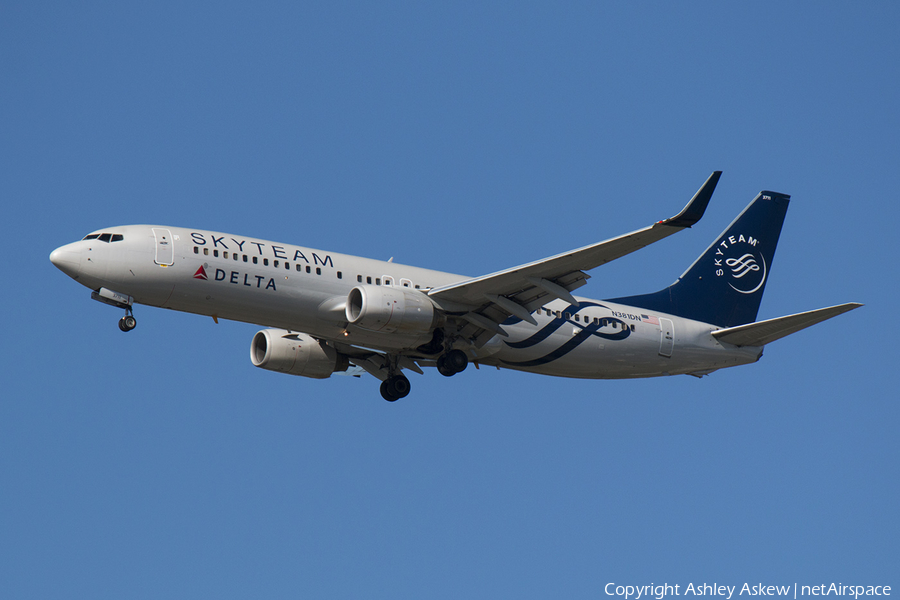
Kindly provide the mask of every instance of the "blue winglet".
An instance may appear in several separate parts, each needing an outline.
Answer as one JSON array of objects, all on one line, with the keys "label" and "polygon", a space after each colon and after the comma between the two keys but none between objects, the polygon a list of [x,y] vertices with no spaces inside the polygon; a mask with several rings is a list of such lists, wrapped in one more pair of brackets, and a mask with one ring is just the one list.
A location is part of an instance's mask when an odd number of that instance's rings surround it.
[{"label": "blue winglet", "polygon": [[705,212],[713,193],[722,174],[722,171],[714,171],[711,175],[685,207],[678,215],[660,222],[662,224],[671,226],[689,228],[700,220]]}]

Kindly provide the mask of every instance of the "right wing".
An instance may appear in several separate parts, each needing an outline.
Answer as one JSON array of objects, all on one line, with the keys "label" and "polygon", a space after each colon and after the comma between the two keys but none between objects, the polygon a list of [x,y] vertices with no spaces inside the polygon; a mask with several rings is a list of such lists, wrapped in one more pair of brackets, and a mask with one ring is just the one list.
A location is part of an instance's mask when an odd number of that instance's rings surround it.
[{"label": "right wing", "polygon": [[590,275],[584,272],[633,252],[691,226],[701,220],[722,172],[716,170],[707,180],[681,212],[675,216],[639,230],[618,237],[510,269],[432,289],[427,293],[448,315],[458,317],[472,327],[462,335],[473,339],[479,346],[495,334],[506,335],[500,324],[512,315],[528,322],[535,322],[530,313],[549,300],[559,298],[577,304],[570,292],[585,284]]}]

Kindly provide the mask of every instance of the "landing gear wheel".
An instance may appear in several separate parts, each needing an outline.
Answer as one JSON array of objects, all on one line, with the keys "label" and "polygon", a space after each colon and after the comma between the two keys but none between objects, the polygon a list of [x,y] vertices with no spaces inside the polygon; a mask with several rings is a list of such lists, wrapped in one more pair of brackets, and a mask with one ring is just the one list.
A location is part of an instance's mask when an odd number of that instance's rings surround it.
[{"label": "landing gear wheel", "polygon": [[447,365],[445,356],[438,357],[437,365],[437,369],[440,374],[446,377],[450,377],[456,374],[456,371],[455,371]]},{"label": "landing gear wheel", "polygon": [[397,375],[388,378],[380,385],[380,391],[383,398],[389,402],[393,402],[408,395],[411,389],[411,385],[408,379],[402,375]]},{"label": "landing gear wheel", "polygon": [[399,398],[404,398],[411,392],[411,385],[408,379],[402,375],[398,375],[388,379],[389,386],[394,394]]},{"label": "landing gear wheel", "polygon": [[392,391],[388,384],[388,380],[386,380],[381,383],[380,392],[382,396],[385,400],[389,402],[393,402],[399,399],[399,397],[393,395]]},{"label": "landing gear wheel", "polygon": [[136,327],[136,319],[131,315],[127,315],[120,319],[118,323],[120,330],[124,332],[128,332],[132,330]]},{"label": "landing gear wheel", "polygon": [[454,349],[447,353],[445,359],[447,366],[453,369],[455,373],[459,373],[465,370],[468,364],[468,359],[466,355],[462,350]]},{"label": "landing gear wheel", "polygon": [[468,364],[468,359],[464,352],[458,349],[454,349],[439,357],[437,364],[438,372],[445,376],[450,377],[465,370]]}]

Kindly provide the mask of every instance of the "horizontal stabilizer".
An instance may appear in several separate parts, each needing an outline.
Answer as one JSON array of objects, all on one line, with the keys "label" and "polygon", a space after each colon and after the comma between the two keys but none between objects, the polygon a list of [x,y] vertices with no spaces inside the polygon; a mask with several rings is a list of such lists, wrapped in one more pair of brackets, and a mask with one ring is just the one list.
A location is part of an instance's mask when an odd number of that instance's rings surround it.
[{"label": "horizontal stabilizer", "polygon": [[739,346],[762,346],[786,336],[846,312],[864,306],[859,303],[848,303],[840,305],[824,308],[719,330],[711,332],[713,336],[720,341]]}]

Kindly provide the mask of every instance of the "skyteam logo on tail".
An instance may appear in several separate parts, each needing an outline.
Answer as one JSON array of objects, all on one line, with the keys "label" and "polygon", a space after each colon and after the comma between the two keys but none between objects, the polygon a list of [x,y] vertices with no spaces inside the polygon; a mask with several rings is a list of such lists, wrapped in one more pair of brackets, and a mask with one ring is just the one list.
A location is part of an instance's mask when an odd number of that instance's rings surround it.
[{"label": "skyteam logo on tail", "polygon": [[764,256],[757,248],[759,240],[753,237],[741,234],[736,236],[732,235],[720,241],[716,249],[714,260],[715,272],[717,277],[727,277],[727,284],[736,291],[743,294],[752,294],[760,290],[765,282],[767,274],[767,268]]}]

